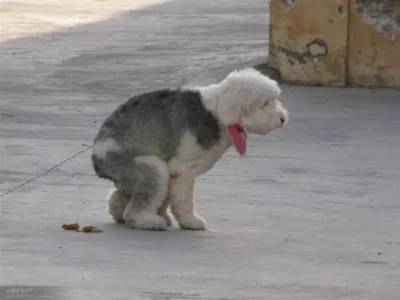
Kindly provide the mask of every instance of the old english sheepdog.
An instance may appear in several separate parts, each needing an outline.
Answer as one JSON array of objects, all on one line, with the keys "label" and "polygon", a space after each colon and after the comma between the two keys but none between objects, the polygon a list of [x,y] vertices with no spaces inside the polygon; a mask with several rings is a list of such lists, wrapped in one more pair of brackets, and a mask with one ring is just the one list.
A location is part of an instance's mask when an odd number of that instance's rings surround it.
[{"label": "old english sheepdog", "polygon": [[171,216],[167,211],[169,207],[181,229],[202,230],[206,228],[206,221],[194,212],[193,194],[196,177],[210,170],[232,144],[241,155],[245,152],[246,133],[265,134],[276,128],[280,128],[288,122],[288,113],[278,99],[281,91],[276,82],[252,69],[231,72],[222,82],[199,88],[185,88],[154,91],[134,96],[115,110],[104,122],[95,139],[92,159],[95,171],[99,177],[112,180],[116,187],[109,194],[109,211],[115,221],[124,223],[133,228],[149,230],[166,230],[171,224]]}]

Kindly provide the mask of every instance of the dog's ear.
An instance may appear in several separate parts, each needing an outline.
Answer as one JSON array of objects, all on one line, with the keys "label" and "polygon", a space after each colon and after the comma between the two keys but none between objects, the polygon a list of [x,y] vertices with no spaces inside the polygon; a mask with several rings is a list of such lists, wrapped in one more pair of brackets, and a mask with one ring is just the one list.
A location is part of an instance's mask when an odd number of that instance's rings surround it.
[{"label": "dog's ear", "polygon": [[240,118],[247,115],[255,109],[256,107],[264,105],[268,98],[264,98],[251,89],[243,88],[241,89],[237,87],[236,88],[230,87],[232,88],[226,90],[220,98],[219,105],[219,113],[222,118],[222,121],[227,125],[238,123],[240,123]]},{"label": "dog's ear", "polygon": [[241,115],[243,110],[248,110],[249,108],[246,104],[246,100],[247,96],[245,91],[237,90],[239,89],[229,86],[229,88],[225,89],[223,93],[218,100],[218,112],[222,122],[226,125],[229,125],[239,123]]},{"label": "dog's ear", "polygon": [[257,107],[264,105],[265,101],[263,98],[254,91],[250,90],[242,90],[238,92],[239,97],[238,102],[239,107],[240,115],[247,115]]}]

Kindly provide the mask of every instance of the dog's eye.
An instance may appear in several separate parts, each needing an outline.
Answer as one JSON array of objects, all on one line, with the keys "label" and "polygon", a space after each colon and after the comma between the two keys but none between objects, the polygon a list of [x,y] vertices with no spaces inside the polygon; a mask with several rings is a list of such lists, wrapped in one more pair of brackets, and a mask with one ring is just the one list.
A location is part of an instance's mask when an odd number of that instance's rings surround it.
[{"label": "dog's eye", "polygon": [[269,104],[269,100],[267,100],[264,102],[264,106],[267,106]]}]

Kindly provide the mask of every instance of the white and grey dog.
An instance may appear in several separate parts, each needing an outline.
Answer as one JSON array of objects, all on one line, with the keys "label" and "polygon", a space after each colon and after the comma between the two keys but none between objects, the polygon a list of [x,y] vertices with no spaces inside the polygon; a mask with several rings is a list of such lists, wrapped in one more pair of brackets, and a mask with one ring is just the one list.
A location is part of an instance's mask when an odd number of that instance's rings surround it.
[{"label": "white and grey dog", "polygon": [[195,213],[193,201],[194,186],[196,177],[212,168],[231,145],[235,146],[239,153],[243,154],[245,150],[245,133],[267,134],[273,129],[281,127],[288,122],[288,113],[278,99],[281,91],[276,82],[253,69],[232,72],[220,83],[198,88],[155,91],[134,96],[119,107],[104,122],[95,140],[92,158],[95,171],[99,177],[112,180],[116,188],[109,194],[109,210],[115,221],[125,223],[132,228],[152,230],[166,230],[171,223],[171,218],[167,210],[169,206],[173,215],[182,229],[202,230],[206,229],[206,222]]}]

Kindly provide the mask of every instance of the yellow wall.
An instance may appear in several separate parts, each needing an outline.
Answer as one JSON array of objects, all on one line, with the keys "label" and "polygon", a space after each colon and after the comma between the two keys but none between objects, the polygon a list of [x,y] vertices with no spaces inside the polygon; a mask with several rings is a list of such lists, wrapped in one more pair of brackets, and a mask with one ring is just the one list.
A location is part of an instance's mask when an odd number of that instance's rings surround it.
[{"label": "yellow wall", "polygon": [[361,86],[400,87],[400,1],[394,0],[271,0],[270,5],[271,24],[270,29],[270,46],[269,65],[279,71],[282,79],[289,82],[304,84],[341,86],[350,85]]}]

